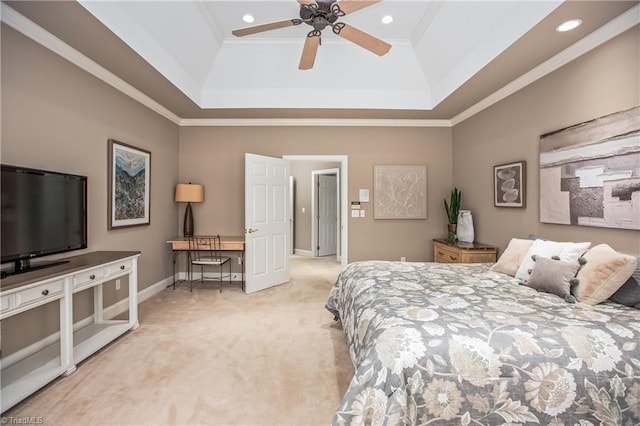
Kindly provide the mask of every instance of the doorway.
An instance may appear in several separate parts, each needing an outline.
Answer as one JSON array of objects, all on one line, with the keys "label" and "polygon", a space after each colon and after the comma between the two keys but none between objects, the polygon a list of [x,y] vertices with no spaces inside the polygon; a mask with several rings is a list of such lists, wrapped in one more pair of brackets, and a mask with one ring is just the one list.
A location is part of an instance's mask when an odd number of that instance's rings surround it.
[{"label": "doorway", "polygon": [[[336,176],[340,178],[336,180],[337,201],[339,213],[336,227],[337,255],[343,269],[347,266],[348,262],[348,199],[348,156],[344,155],[285,155],[281,158],[292,161],[334,162],[340,164],[336,169]],[[312,237],[312,247],[317,247],[317,242],[314,242]],[[317,227],[312,225],[312,229]]]}]

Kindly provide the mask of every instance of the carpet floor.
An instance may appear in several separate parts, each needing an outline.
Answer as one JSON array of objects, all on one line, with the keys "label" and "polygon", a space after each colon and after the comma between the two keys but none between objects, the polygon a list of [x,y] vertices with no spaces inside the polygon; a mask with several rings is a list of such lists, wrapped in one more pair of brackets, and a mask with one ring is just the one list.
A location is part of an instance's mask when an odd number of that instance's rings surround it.
[{"label": "carpet floor", "polygon": [[239,286],[226,287],[220,294],[217,283],[196,284],[192,293],[186,283],[179,284],[175,291],[170,288],[139,305],[140,328],[126,334],[80,364],[76,372],[68,377],[58,379],[3,414],[8,418],[40,417],[46,425],[328,425],[354,373],[343,332],[323,305],[340,270],[340,264],[334,259],[293,256],[290,263],[291,279],[288,283],[249,295],[242,292]]}]

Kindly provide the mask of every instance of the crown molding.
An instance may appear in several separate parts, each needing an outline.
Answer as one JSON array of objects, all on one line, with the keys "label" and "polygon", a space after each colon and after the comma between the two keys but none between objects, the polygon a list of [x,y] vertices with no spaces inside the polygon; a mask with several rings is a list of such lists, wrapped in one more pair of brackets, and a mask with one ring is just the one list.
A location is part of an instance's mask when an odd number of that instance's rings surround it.
[{"label": "crown molding", "polygon": [[225,127],[248,126],[322,126],[345,127],[452,127],[504,99],[640,23],[640,5],[636,5],[624,13],[553,57],[462,112],[450,119],[431,120],[427,119],[254,119],[189,119],[181,118],[131,85],[11,8],[2,2],[0,12],[1,21],[48,49],[179,126],[210,126]]},{"label": "crown molding", "polygon": [[56,54],[72,63],[97,78],[147,107],[158,114],[179,125],[180,118],[160,104],[83,54],[11,8],[2,2],[0,12],[1,21]]},{"label": "crown molding", "polygon": [[450,123],[454,126],[502,100],[583,55],[640,23],[640,5],[636,5],[624,13],[617,17],[548,60],[544,62],[474,105],[452,118]]},{"label": "crown molding", "polygon": [[341,119],[337,118],[327,119],[307,119],[289,118],[281,119],[279,118],[275,119],[182,119],[179,124],[183,127],[191,127],[195,126],[206,127],[227,127],[250,126],[260,126],[267,127],[271,126],[310,127],[316,126],[331,127],[452,127],[451,120],[405,119]]}]

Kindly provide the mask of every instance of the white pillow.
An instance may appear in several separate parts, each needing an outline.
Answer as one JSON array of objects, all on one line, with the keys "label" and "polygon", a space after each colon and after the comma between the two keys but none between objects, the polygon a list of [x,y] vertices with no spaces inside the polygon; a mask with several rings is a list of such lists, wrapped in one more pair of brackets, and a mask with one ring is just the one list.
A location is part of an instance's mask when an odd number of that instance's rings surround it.
[{"label": "white pillow", "polygon": [[514,277],[526,283],[529,276],[529,270],[533,268],[534,264],[533,255],[549,258],[553,256],[559,256],[561,261],[572,262],[577,261],[585,252],[591,246],[590,242],[575,243],[571,242],[559,242],[537,239],[531,246],[525,255]]}]

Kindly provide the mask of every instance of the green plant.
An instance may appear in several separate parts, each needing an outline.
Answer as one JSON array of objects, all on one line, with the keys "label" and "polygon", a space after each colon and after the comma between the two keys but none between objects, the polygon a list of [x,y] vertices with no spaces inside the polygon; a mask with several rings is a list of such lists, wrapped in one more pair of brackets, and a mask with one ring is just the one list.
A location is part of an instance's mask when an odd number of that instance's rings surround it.
[{"label": "green plant", "polygon": [[448,204],[445,197],[444,202],[445,211],[447,215],[449,225],[450,224],[457,224],[458,216],[460,208],[461,196],[461,192],[456,187],[451,192],[450,198],[450,202]]}]

